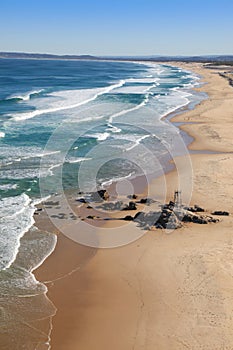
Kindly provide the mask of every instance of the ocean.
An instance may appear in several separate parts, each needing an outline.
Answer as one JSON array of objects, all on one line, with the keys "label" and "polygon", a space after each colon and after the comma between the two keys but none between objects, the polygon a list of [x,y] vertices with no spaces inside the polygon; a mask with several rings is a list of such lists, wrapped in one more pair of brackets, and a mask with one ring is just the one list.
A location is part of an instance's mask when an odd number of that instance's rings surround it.
[{"label": "ocean", "polygon": [[121,179],[164,172],[164,160],[186,152],[186,145],[179,130],[165,117],[184,108],[191,108],[205,97],[191,89],[200,84],[199,77],[179,68],[160,64],[108,61],[84,61],[0,59],[0,243],[0,282],[1,314],[0,327],[2,334],[0,340],[1,349],[49,349],[52,318],[57,309],[46,296],[47,287],[35,279],[33,272],[55,248],[56,236],[48,232],[41,232],[34,225],[33,215],[37,204],[54,194],[60,193],[64,190],[87,192],[103,187]]}]

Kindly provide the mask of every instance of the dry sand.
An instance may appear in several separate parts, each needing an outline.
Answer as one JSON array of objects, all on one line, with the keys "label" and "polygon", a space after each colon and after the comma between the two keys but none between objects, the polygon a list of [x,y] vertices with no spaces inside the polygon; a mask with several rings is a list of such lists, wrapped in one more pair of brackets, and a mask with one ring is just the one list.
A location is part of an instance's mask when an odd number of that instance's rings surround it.
[{"label": "dry sand", "polygon": [[[80,246],[60,234],[56,250],[36,272],[37,279],[44,281],[54,281],[47,284],[49,288],[48,295],[59,311],[53,319],[53,329],[51,337],[52,350],[143,350],[229,350],[233,349],[233,217],[224,217],[219,224],[202,225],[188,224],[170,234],[160,230],[147,232],[141,239],[120,248],[96,250]],[[189,147],[193,150],[209,150],[222,152],[218,154],[192,154],[192,161],[194,180],[194,189],[192,195],[192,204],[197,203],[211,211],[216,209],[232,211],[233,193],[233,153],[232,123],[233,115],[233,89],[226,80],[218,75],[217,71],[204,69],[201,64],[179,64],[183,68],[192,70],[202,75],[204,81],[209,83],[200,88],[209,94],[209,98],[194,109],[176,117],[176,121],[195,122],[181,127],[196,139]],[[176,174],[174,170],[166,176],[168,196],[177,188]],[[152,190],[157,187],[160,180],[155,180],[152,186]]]}]

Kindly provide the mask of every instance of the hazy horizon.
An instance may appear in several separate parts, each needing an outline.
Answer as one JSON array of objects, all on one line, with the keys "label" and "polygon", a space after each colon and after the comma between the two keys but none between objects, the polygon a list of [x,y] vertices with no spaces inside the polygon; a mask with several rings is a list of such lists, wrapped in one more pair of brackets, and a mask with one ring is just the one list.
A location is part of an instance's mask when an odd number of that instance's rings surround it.
[{"label": "hazy horizon", "polygon": [[92,55],[88,53],[78,54],[72,53],[66,54],[68,53],[62,53],[62,54],[51,52],[40,52],[14,51],[0,51],[0,53],[15,54],[37,55],[42,55],[61,56],[90,56],[100,58],[102,57],[107,58],[119,58],[123,57],[128,58],[140,58],[140,57],[144,58],[149,57],[147,58],[166,57],[205,57],[226,56],[233,56],[233,54],[224,53],[220,54],[216,54],[212,53],[208,54],[197,54],[199,53],[192,55],[173,55],[175,54],[167,55],[158,54],[144,55],[143,54],[137,55],[100,55],[102,54],[96,55]]}]

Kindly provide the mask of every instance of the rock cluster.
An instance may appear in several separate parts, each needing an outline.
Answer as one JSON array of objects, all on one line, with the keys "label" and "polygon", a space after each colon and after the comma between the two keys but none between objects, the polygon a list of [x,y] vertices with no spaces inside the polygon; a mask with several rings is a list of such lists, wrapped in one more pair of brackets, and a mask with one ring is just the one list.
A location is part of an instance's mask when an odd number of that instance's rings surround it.
[{"label": "rock cluster", "polygon": [[191,222],[199,224],[217,223],[219,220],[209,215],[198,215],[197,212],[202,212],[205,210],[197,205],[188,208],[183,206],[184,207],[177,208],[174,203],[175,202],[171,201],[167,204],[161,206],[161,211],[152,211],[148,213],[139,212],[133,217],[128,215],[122,219],[124,220],[137,222],[142,228],[149,229],[153,227],[161,229],[176,229],[182,227],[183,222]]},{"label": "rock cluster", "polygon": [[156,223],[155,226],[159,228],[175,229],[181,227],[183,222],[192,222],[198,224],[202,224],[215,223],[219,221],[220,220],[216,219],[209,215],[201,215],[195,214],[199,212],[204,212],[204,209],[196,205],[193,207],[185,207],[177,208],[174,204],[173,206],[174,202],[169,201],[171,202],[167,205],[163,206],[162,212],[160,217]]},{"label": "rock cluster", "polygon": [[[142,212],[137,212],[136,215],[127,215],[124,217],[120,218],[120,220],[130,221],[134,222],[143,229],[150,229],[154,228],[165,229],[176,229],[182,227],[183,223],[190,223],[201,224],[216,223],[220,220],[209,215],[204,215],[205,209],[196,204],[189,207],[182,204],[180,191],[176,191],[174,195],[174,200],[166,204],[158,206],[158,211]],[[101,203],[100,207],[107,210],[133,211],[137,210],[137,204],[144,204],[149,205],[156,202],[153,199],[147,198],[138,199],[138,195],[131,195],[127,197],[132,200],[127,204],[125,204],[121,201],[114,202],[108,201],[109,195],[106,190],[102,189],[88,194],[88,200],[83,197],[75,199],[82,203],[94,202]],[[224,211],[214,211],[211,215],[229,215],[229,213]],[[90,215],[86,219],[93,219],[97,218],[96,216]],[[90,205],[88,208],[92,208]]]}]

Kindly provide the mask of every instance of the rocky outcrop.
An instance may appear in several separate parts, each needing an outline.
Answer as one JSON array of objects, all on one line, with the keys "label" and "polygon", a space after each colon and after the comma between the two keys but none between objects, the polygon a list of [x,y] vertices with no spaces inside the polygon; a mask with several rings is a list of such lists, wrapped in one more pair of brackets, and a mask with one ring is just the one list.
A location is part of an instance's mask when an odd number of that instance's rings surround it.
[{"label": "rocky outcrop", "polygon": [[133,220],[138,223],[141,227],[148,228],[155,227],[161,229],[176,229],[182,227],[183,223],[188,222],[192,222],[198,224],[202,224],[215,223],[219,221],[219,220],[209,215],[198,215],[186,210],[182,208],[173,208],[173,201],[162,207],[162,212],[151,212],[147,213],[139,212],[135,215]]},{"label": "rocky outcrop", "polygon": [[183,208],[191,212],[204,212],[205,211],[204,208],[199,207],[201,206],[195,205],[192,207],[185,207]]},{"label": "rocky outcrop", "polygon": [[153,199],[149,198],[142,198],[138,201],[137,202],[137,203],[150,205],[151,204],[155,202]]},{"label": "rocky outcrop", "polygon": [[212,217],[208,215],[194,215],[193,213],[189,212],[187,212],[184,216],[182,220],[184,222],[191,222],[201,224],[215,223],[219,221],[219,220]]},{"label": "rocky outcrop", "polygon": [[129,204],[125,206],[122,210],[126,210],[124,211],[129,210],[136,210],[137,208],[136,203],[131,201],[130,203],[129,201]]},{"label": "rocky outcrop", "polygon": [[91,196],[90,200],[95,202],[99,202],[103,200],[107,200],[109,198],[109,194],[108,194],[107,190],[102,189],[92,193],[91,192]]},{"label": "rocky outcrop", "polygon": [[128,215],[124,217],[123,220],[128,221],[133,221],[134,219],[135,218],[129,215]]},{"label": "rocky outcrop", "polygon": [[181,222],[175,213],[175,212],[169,209],[163,209],[161,214],[158,220],[156,221],[155,226],[155,227],[159,228],[176,229],[181,227],[182,226]]},{"label": "rocky outcrop", "polygon": [[211,213],[212,215],[225,216],[229,216],[229,212],[225,211],[215,211]]}]

